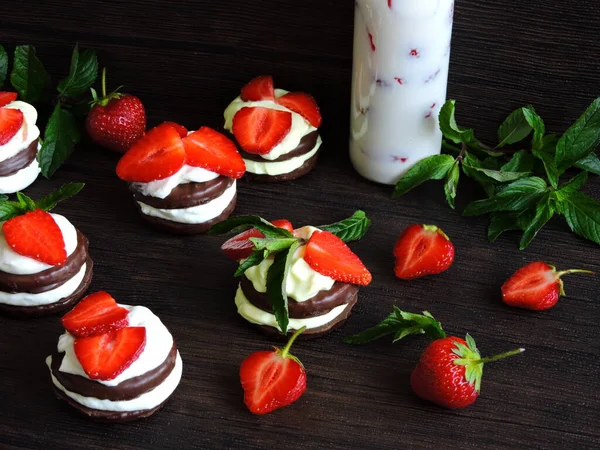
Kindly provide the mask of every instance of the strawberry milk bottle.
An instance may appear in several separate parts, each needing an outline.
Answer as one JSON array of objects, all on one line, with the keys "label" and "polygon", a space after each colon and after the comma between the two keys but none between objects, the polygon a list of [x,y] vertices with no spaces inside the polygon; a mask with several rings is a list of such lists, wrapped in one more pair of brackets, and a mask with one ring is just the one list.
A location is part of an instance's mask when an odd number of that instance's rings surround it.
[{"label": "strawberry milk bottle", "polygon": [[350,157],[355,168],[366,179],[385,184],[394,184],[410,167],[423,158],[440,153],[442,136],[439,129],[437,117],[446,97],[451,35],[455,0],[355,0],[355,11],[354,52],[351,115]]}]

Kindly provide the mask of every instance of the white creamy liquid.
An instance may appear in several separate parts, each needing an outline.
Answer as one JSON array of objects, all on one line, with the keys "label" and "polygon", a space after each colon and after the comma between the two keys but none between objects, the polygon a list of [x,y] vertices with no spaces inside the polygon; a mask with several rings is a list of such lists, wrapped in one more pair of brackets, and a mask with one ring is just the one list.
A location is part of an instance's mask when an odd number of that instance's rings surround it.
[{"label": "white creamy liquid", "polygon": [[355,14],[354,51],[351,116],[350,156],[355,169],[366,178],[379,183],[394,184],[410,167],[423,158],[440,153],[442,136],[439,127],[437,117],[446,96],[454,0],[357,0]]}]

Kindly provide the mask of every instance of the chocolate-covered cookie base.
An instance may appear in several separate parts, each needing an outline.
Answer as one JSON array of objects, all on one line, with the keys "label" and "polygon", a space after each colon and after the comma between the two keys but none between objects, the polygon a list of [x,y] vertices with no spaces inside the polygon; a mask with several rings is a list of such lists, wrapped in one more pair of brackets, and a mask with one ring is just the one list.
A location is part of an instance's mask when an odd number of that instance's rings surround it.
[{"label": "chocolate-covered cookie base", "polygon": [[29,146],[10,158],[0,162],[0,177],[8,177],[29,166],[33,162],[37,155],[38,147],[38,139],[35,139]]}]

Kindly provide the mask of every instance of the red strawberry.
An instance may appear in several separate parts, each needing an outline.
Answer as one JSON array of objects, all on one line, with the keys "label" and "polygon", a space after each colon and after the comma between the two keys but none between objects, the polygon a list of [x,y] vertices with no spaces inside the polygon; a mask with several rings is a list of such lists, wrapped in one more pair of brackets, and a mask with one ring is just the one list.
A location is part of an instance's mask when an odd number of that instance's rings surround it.
[{"label": "red strawberry", "polygon": [[273,100],[275,99],[273,76],[260,76],[255,78],[242,88],[240,98],[244,101],[250,101]]},{"label": "red strawberry", "polygon": [[253,353],[241,364],[240,371],[241,384],[244,391],[244,401],[249,410],[255,414],[266,414],[280,408],[288,405],[299,399],[306,389],[306,372],[301,362],[289,353],[292,344],[298,335],[304,331],[304,327],[294,333],[283,350],[276,348],[272,351],[260,351]]},{"label": "red strawberry", "polygon": [[0,107],[4,106],[16,100],[18,95],[16,92],[12,92],[0,91]]},{"label": "red strawberry", "polygon": [[146,327],[127,327],[117,330],[113,330],[100,335],[76,338],[74,342],[74,348],[75,354],[85,372],[91,380],[110,380],[115,378],[130,366],[140,355],[145,347],[146,339]]},{"label": "red strawberry", "polygon": [[125,308],[119,306],[111,295],[105,292],[102,291],[89,295],[80,301],[79,304],[62,318],[62,324],[67,331],[76,337],[82,337],[103,334],[113,330],[118,330],[128,325],[128,315],[129,311]]},{"label": "red strawberry", "polygon": [[177,131],[181,138],[185,138],[188,134],[188,130],[182,125],[170,121],[166,121],[162,124],[167,124],[174,128]]},{"label": "red strawberry", "polygon": [[118,163],[116,170],[118,176],[125,181],[136,182],[149,182],[166,178],[179,171],[185,162],[185,152],[183,142],[177,130],[168,124],[162,124],[150,130],[124,154]]},{"label": "red strawberry", "polygon": [[17,133],[23,124],[24,117],[22,112],[18,109],[6,108],[0,108],[0,145],[4,145],[10,141]]},{"label": "red strawberry", "polygon": [[510,306],[533,310],[537,311],[549,309],[555,305],[560,297],[565,294],[561,276],[572,273],[594,273],[589,271],[575,269],[557,272],[554,266],[549,265],[544,262],[533,262],[521,268],[510,277],[501,287],[503,301]]},{"label": "red strawberry", "polygon": [[98,99],[93,90],[94,103],[86,119],[86,130],[90,137],[96,144],[121,153],[125,152],[137,141],[143,136],[146,128],[146,115],[144,107],[140,99],[131,95],[114,92],[107,95],[106,90],[105,76],[106,70],[104,69],[102,77],[102,98]]},{"label": "red strawberry", "polygon": [[340,238],[328,231],[315,231],[311,236],[306,246],[304,257],[305,260],[312,269],[321,274],[332,278],[337,281],[361,285],[367,285],[371,282],[372,278],[371,274],[358,257]]},{"label": "red strawberry", "polygon": [[436,340],[429,345],[422,354],[420,360],[411,375],[411,385],[414,392],[421,398],[450,409],[467,407],[475,401],[479,394],[484,363],[500,359],[523,352],[525,349],[518,349],[487,358],[481,358],[473,338],[467,334],[466,341],[457,337],[448,337]]},{"label": "red strawberry", "polygon": [[318,106],[315,100],[311,95],[301,92],[292,92],[282,96],[277,100],[279,104],[299,114],[303,117],[315,128],[319,128],[322,122],[322,117]]},{"label": "red strawberry", "polygon": [[5,239],[9,246],[16,252],[21,255],[29,257],[50,265],[63,265],[67,259],[65,244],[61,230],[51,215],[43,210],[37,209],[11,219],[5,222],[2,227]]},{"label": "red strawberry", "polygon": [[241,147],[249,153],[260,154],[267,154],[277,145],[281,142],[290,131],[292,122],[292,116],[290,112],[261,107],[244,107],[237,112],[234,117],[232,131]]},{"label": "red strawberry", "polygon": [[448,269],[454,260],[454,247],[446,234],[440,229],[433,225],[425,225],[413,224],[406,228],[397,241],[394,248],[394,254],[396,258],[395,273],[398,278],[409,280],[432,274],[437,274]]},{"label": "red strawberry", "polygon": [[201,167],[224,176],[237,179],[242,177],[245,172],[245,164],[234,143],[228,138],[222,134],[208,127],[201,127],[200,129],[192,133],[183,139],[187,164],[196,167]]},{"label": "red strawberry", "polygon": [[[249,239],[254,237],[257,238],[264,238],[264,234],[254,228],[243,232],[229,239],[221,246],[221,250],[230,258],[237,261],[248,257],[251,255],[254,245]],[[271,222],[274,226],[285,229],[293,233],[293,227],[291,223],[284,219],[276,220]]]}]

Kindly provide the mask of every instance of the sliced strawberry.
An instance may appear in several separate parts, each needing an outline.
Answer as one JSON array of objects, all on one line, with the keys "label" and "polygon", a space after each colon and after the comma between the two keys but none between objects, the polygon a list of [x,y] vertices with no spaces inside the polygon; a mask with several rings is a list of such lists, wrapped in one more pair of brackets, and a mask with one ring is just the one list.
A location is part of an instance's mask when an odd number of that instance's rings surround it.
[{"label": "sliced strawberry", "polygon": [[259,154],[267,154],[277,145],[281,142],[290,131],[292,123],[292,114],[286,111],[282,111],[261,107],[244,107],[237,112],[234,117],[232,130],[238,142],[243,149],[250,153]]},{"label": "sliced strawberry", "polygon": [[52,216],[43,210],[38,209],[8,220],[4,223],[2,227],[5,239],[8,244],[16,253],[39,261],[51,265],[63,265],[67,259],[67,254],[63,237],[62,232]]},{"label": "sliced strawberry", "polygon": [[[264,238],[264,235],[256,229],[250,229],[239,234],[229,239],[221,246],[221,250],[230,258],[237,261],[248,257],[252,254],[253,244],[249,239],[254,237],[257,238]],[[293,233],[293,227],[291,223],[284,219],[276,220],[271,222],[274,226],[285,229]]]},{"label": "sliced strawberry", "polygon": [[340,238],[328,231],[315,231],[312,235],[308,242],[304,256],[305,260],[312,269],[321,274],[342,282],[361,285],[367,285],[371,282],[372,278],[371,274],[358,257]]},{"label": "sliced strawberry", "polygon": [[0,108],[0,145],[4,145],[10,141],[17,133],[23,124],[24,118],[23,114],[19,109],[5,108]]},{"label": "sliced strawberry", "polygon": [[322,117],[318,106],[315,100],[311,95],[301,92],[292,92],[282,96],[277,100],[279,104],[299,114],[309,122],[314,128],[319,128],[322,123]]},{"label": "sliced strawberry", "polygon": [[16,92],[12,92],[0,91],[0,107],[2,107],[16,100],[18,95]]},{"label": "sliced strawberry", "polygon": [[179,134],[181,138],[185,138],[188,134],[188,130],[182,125],[170,121],[166,121],[162,123],[165,124],[169,125],[175,129]]},{"label": "sliced strawberry", "polygon": [[62,319],[62,324],[67,331],[76,337],[82,337],[103,334],[112,330],[118,330],[128,325],[128,310],[118,305],[113,297],[105,292],[102,291],[89,295],[83,299],[68,313]]},{"label": "sliced strawberry", "polygon": [[201,167],[224,176],[237,179],[242,177],[245,172],[245,164],[234,143],[228,138],[222,134],[208,127],[201,127],[200,129],[192,133],[183,139],[187,164],[196,167]]},{"label": "sliced strawberry", "polygon": [[140,355],[145,347],[146,339],[146,327],[127,327],[119,330],[113,330],[101,335],[77,338],[74,342],[74,348],[75,354],[85,372],[91,380],[110,380],[115,378],[129,367]]},{"label": "sliced strawberry", "polygon": [[255,78],[242,88],[240,98],[244,101],[250,101],[273,100],[275,99],[274,84],[272,76],[260,76]]},{"label": "sliced strawberry", "polygon": [[136,182],[149,182],[166,178],[179,171],[185,162],[185,152],[182,140],[177,130],[168,124],[162,124],[150,130],[125,153],[118,163],[116,170],[118,176],[125,181]]},{"label": "sliced strawberry", "polygon": [[396,276],[402,279],[409,280],[421,277],[426,275],[437,274],[448,269],[454,260],[454,246],[442,230],[435,226],[431,225],[412,224],[401,235],[397,241],[394,248],[394,254],[396,258],[395,272]]}]

